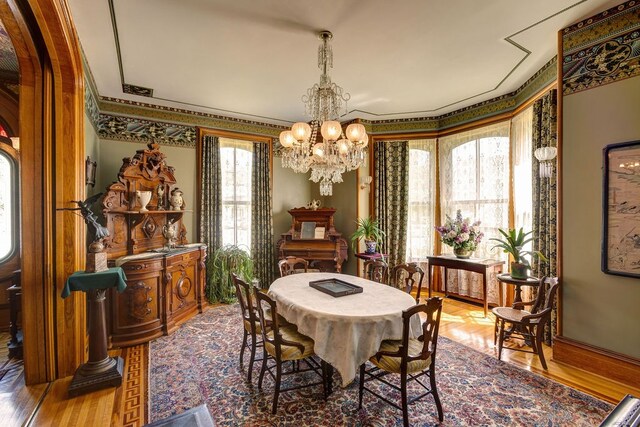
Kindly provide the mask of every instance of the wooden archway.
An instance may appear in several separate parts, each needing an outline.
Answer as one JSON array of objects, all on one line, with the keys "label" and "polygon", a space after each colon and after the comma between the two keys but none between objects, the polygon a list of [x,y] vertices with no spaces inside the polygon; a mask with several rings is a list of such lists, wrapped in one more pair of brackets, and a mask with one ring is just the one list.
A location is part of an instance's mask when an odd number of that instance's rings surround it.
[{"label": "wooden archway", "polygon": [[7,0],[0,2],[0,16],[14,45],[20,68],[19,125],[21,168],[22,286],[22,319],[24,338],[24,363],[26,384],[43,382],[70,375],[85,358],[85,303],[82,295],[74,295],[62,301],[60,295],[66,276],[83,267],[85,242],[84,225],[80,218],[69,212],[55,211],[68,205],[70,201],[84,198],[83,75],[79,45],[66,0]]}]

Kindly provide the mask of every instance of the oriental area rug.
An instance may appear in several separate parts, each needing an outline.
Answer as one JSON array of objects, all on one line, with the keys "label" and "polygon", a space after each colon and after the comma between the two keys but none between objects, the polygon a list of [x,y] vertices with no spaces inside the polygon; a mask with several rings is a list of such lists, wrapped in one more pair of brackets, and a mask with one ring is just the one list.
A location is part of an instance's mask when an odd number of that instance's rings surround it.
[{"label": "oriental area rug", "polygon": [[[217,426],[402,426],[402,413],[366,392],[362,409],[358,411],[358,378],[346,388],[341,388],[339,377],[334,377],[334,389],[327,401],[323,400],[321,385],[280,394],[277,415],[271,415],[273,382],[267,374],[261,391],[256,388],[260,362],[254,365],[253,384],[246,382],[246,368],[239,368],[239,352],[242,334],[242,322],[238,305],[216,307],[191,319],[171,335],[160,338],[150,343],[150,421],[156,421],[206,403]],[[444,426],[597,426],[612,408],[610,404],[535,374],[515,367],[440,336],[436,364],[436,378],[444,412]],[[436,408],[433,397],[429,396],[409,406],[409,419],[412,426],[438,425]],[[399,402],[399,395],[381,384],[382,394]],[[306,381],[302,375],[291,375],[290,381]],[[409,396],[415,395],[418,389],[410,387]],[[315,381],[317,377],[310,377],[308,381]],[[368,386],[378,387],[377,382]]]}]

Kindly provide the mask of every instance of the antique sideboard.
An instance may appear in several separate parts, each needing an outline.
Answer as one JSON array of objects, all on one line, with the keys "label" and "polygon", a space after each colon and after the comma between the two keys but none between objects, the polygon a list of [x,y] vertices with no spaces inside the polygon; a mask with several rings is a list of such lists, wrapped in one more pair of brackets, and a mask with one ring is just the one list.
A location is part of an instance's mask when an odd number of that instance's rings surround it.
[{"label": "antique sideboard", "polygon": [[[108,296],[107,321],[110,347],[117,347],[135,345],[170,333],[182,323],[203,309],[205,274],[206,246],[201,244],[187,244],[186,230],[182,222],[184,202],[178,208],[169,204],[169,196],[176,183],[174,169],[166,164],[166,157],[155,143],[149,143],[146,149],[138,150],[133,157],[124,159],[116,181],[109,186],[102,200],[103,215],[110,235],[104,240],[109,266],[122,266],[127,277],[127,289],[120,294],[112,290]],[[148,191],[152,193],[145,210],[135,193]],[[173,231],[175,248],[168,248],[167,230]]]}]

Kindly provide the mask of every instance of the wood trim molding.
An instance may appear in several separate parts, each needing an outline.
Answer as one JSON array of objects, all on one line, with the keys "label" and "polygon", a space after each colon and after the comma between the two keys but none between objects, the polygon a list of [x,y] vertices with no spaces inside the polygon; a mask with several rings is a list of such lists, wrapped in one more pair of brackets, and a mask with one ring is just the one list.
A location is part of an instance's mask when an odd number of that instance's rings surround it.
[{"label": "wood trim molding", "polygon": [[[556,221],[557,245],[556,273],[560,281],[562,281],[563,243],[563,172],[563,79],[563,32],[558,30],[557,41],[558,50],[557,91],[557,143],[556,192],[557,217]],[[557,334],[562,336],[563,330],[563,286],[558,291],[557,316]]]},{"label": "wood trim molding", "polygon": [[18,135],[21,139],[21,184],[23,197],[21,202],[22,252],[30,255],[21,259],[22,282],[31,285],[23,287],[23,302],[22,319],[24,338],[24,352],[25,380],[27,384],[41,383],[72,374],[85,357],[85,297],[80,292],[63,301],[59,295],[67,276],[84,266],[85,226],[79,217],[70,213],[55,212],[57,207],[68,206],[68,202],[85,198],[83,129],[84,107],[83,74],[78,42],[67,5],[64,0],[10,0],[0,3],[0,17],[5,25],[15,48],[20,68],[19,125]]},{"label": "wood trim molding", "polygon": [[555,336],[553,344],[553,357],[554,361],[564,363],[602,376],[636,388],[640,388],[640,359],[625,355],[568,338],[561,336]]}]

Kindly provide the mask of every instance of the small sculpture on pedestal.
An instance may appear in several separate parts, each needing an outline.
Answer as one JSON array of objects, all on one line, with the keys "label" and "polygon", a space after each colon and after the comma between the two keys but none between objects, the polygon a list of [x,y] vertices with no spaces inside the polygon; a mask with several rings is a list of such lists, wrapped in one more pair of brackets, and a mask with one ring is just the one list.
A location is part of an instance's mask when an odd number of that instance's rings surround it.
[{"label": "small sculpture on pedestal", "polygon": [[162,183],[157,186],[156,190],[157,198],[157,210],[164,210],[164,191],[165,193],[164,187],[164,183],[163,185]]},{"label": "small sculpture on pedestal", "polygon": [[86,263],[86,272],[98,272],[107,270],[107,255],[104,251],[104,246],[103,239],[109,236],[109,230],[98,222],[98,218],[91,209],[94,202],[99,199],[102,193],[99,193],[83,201],[71,201],[79,206],[76,208],[62,208],[61,210],[79,211],[88,227],[89,232],[93,239],[89,245]]}]

